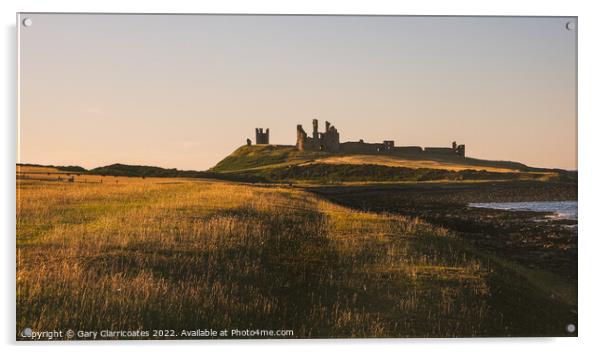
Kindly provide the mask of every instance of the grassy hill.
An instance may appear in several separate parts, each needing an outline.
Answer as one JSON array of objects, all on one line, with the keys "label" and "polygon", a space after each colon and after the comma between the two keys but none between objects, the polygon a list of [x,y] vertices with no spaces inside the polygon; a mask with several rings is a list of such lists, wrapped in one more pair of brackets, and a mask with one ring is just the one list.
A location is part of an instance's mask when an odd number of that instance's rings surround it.
[{"label": "grassy hill", "polygon": [[306,151],[298,151],[294,146],[262,145],[245,146],[240,147],[209,170],[219,172],[238,172],[253,169],[275,168],[292,165],[301,165],[311,163],[336,164],[361,164],[381,165],[393,167],[422,168],[440,169],[456,171],[470,169],[483,170],[491,172],[524,172],[537,170],[517,162],[507,161],[495,161],[456,156],[440,156],[420,154],[393,155],[373,154],[352,154]]},{"label": "grassy hill", "polygon": [[419,168],[438,169],[452,171],[458,171],[470,169],[484,170],[490,172],[526,172],[530,167],[520,163],[508,161],[492,161],[456,156],[427,156],[411,154],[401,156],[385,155],[358,155],[342,154],[319,159],[317,162],[321,163],[336,164],[367,164],[380,165],[394,167]]},{"label": "grassy hill", "polygon": [[80,166],[63,166],[47,165],[33,164],[21,163],[17,163],[16,168],[17,172],[38,172],[42,173],[51,172],[62,172],[79,173],[83,173],[87,171],[86,169]]},{"label": "grassy hill", "polygon": [[293,146],[271,145],[257,145],[249,146],[245,145],[240,147],[213,167],[209,171],[222,173],[227,172],[237,172],[255,169],[274,168],[291,165],[296,165],[311,162],[317,159],[330,157],[333,154],[327,152],[299,151]]},{"label": "grassy hill", "polygon": [[373,154],[345,154],[309,151],[299,151],[293,146],[263,145],[242,146],[221,161],[209,171],[251,177],[262,178],[273,181],[306,181],[331,183],[344,181],[351,182],[385,182],[451,180],[498,180],[521,179],[547,179],[559,176],[559,171],[533,168],[517,162],[484,160],[457,156],[438,156],[422,154],[393,155]]},{"label": "grassy hill", "polygon": [[245,176],[231,173],[219,173],[207,171],[179,170],[174,168],[168,169],[152,166],[127,165],[121,164],[114,164],[112,165],[100,167],[89,170],[88,173],[98,175],[133,177],[165,177],[174,178],[178,177],[185,178],[201,178],[216,179],[247,182],[259,182],[263,180],[258,177],[249,175]]}]

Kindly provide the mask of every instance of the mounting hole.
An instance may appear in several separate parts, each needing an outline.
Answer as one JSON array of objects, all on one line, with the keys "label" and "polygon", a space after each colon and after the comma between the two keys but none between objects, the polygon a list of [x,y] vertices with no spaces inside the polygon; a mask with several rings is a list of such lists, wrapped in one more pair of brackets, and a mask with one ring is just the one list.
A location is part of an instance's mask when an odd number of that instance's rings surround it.
[{"label": "mounting hole", "polygon": [[31,18],[25,18],[22,22],[25,27],[31,27],[33,24],[33,22]]},{"label": "mounting hole", "polygon": [[574,22],[570,21],[568,22],[567,22],[565,26],[567,30],[571,31],[575,29],[576,28],[576,24]]},{"label": "mounting hole", "polygon": [[574,333],[576,329],[576,326],[573,324],[568,324],[566,327],[566,331],[569,333]]}]

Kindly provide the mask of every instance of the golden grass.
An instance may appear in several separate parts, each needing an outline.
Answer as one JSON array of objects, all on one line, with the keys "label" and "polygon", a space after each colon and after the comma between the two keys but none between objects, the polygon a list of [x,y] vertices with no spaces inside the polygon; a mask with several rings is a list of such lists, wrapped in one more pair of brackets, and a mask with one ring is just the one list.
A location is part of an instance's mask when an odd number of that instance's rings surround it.
[{"label": "golden grass", "polygon": [[440,169],[455,171],[458,171],[470,169],[483,170],[491,172],[520,172],[517,170],[504,168],[481,166],[477,166],[465,164],[461,164],[450,162],[446,162],[430,160],[425,160],[405,159],[401,157],[386,155],[352,155],[348,156],[334,156],[317,159],[313,163],[347,164],[374,164],[395,167],[419,168]]},{"label": "golden grass", "polygon": [[491,294],[487,279],[490,269],[474,256],[450,247],[446,240],[447,231],[412,218],[356,211],[330,203],[299,189],[198,180],[119,177],[119,183],[74,183],[28,180],[18,180],[17,227],[17,331],[28,326],[36,330],[65,328],[100,330],[231,328],[293,329],[296,337],[349,337],[470,336],[504,332],[504,315],[490,306]]}]

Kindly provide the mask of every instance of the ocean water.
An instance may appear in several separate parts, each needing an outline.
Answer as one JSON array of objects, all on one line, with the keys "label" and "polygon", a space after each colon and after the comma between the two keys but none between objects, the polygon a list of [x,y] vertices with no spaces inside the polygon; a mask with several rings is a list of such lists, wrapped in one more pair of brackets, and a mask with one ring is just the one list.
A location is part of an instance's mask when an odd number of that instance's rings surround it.
[{"label": "ocean water", "polygon": [[545,212],[551,212],[555,214],[548,217],[559,219],[577,220],[578,212],[578,201],[545,201],[543,202],[515,202],[493,203],[468,203],[470,207],[484,208],[508,210],[526,211]]}]

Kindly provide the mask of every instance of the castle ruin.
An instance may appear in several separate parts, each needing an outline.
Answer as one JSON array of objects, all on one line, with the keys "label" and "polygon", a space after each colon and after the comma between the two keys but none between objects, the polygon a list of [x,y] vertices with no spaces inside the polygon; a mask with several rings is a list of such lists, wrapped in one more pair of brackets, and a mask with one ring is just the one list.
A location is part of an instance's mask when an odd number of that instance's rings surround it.
[{"label": "castle ruin", "polygon": [[269,144],[269,128],[266,129],[264,133],[264,131],[263,128],[256,128],[256,144]]},{"label": "castle ruin", "polygon": [[305,150],[326,151],[336,152],[340,150],[339,134],[336,128],[327,121],[325,123],[325,131],[322,133],[318,132],[318,119],[313,119],[313,128],[311,137],[308,137],[301,124],[297,125],[297,137],[296,146],[301,151]]},{"label": "castle ruin", "polygon": [[[318,122],[317,118],[312,120],[312,133],[309,137],[301,124],[297,125],[296,132],[296,148],[300,151],[321,151],[337,153],[368,154],[379,154],[402,155],[415,154],[441,156],[441,155],[465,157],[465,145],[453,142],[451,147],[427,147],[423,148],[419,146],[395,146],[394,140],[385,140],[381,143],[367,143],[363,140],[346,142],[341,143],[338,130],[328,121],[325,122],[325,130],[319,133]],[[256,144],[269,144],[269,128],[264,133],[262,128],[256,128]]]}]

